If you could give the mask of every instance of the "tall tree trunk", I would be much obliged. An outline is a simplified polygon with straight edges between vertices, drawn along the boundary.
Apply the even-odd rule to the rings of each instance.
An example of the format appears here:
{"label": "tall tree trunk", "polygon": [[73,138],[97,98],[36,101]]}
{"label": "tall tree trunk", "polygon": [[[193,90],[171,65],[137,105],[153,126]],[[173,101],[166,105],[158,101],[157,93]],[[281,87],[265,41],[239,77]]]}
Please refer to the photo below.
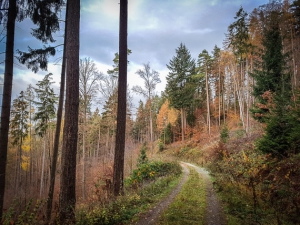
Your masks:
{"label": "tall tree trunk", "polygon": [[[64,97],[65,83],[66,55],[66,35],[67,25],[66,23],[65,28],[64,47],[63,51],[63,55],[61,72],[60,91],[58,108],[57,113],[57,120],[55,134],[53,152],[51,169],[50,176],[50,185],[48,194],[47,209],[47,222],[49,222],[51,218],[51,215],[53,198],[55,183],[55,177],[57,164],[58,154],[59,144],[61,125],[62,117],[63,105]],[[67,19],[67,14],[66,17]]]}
{"label": "tall tree trunk", "polygon": [[218,76],[219,80],[218,81],[219,85],[218,94],[219,98],[218,105],[218,118],[219,116],[218,120],[218,124],[220,128],[221,122],[221,76],[220,67],[220,63],[219,61],[218,70],[219,68],[218,72]]}
{"label": "tall tree trunk", "polygon": [[114,160],[113,183],[113,192],[116,197],[122,193],[123,193],[124,164],[125,137],[126,125],[126,119],[127,81],[127,30],[128,8],[128,4],[127,0],[120,0],[120,23],[119,46],[119,69],[118,92],[118,101],[117,122],[116,139]]}
{"label": "tall tree trunk", "polygon": [[85,199],[85,164],[86,148],[86,144],[85,140],[86,136],[86,110],[83,111],[85,111],[84,114],[84,121],[83,128],[82,145],[82,152],[83,150],[82,155],[82,197],[84,201]]}
{"label": "tall tree trunk", "polygon": [[95,154],[95,157],[99,158],[100,149],[100,145],[101,131],[100,126],[99,129],[98,137],[97,148],[97,154]]}
{"label": "tall tree trunk", "polygon": [[211,131],[210,124],[210,111],[209,96],[209,89],[208,78],[207,65],[205,69],[206,86],[206,90],[207,106],[207,118],[208,132],[210,137],[210,132],[211,134],[210,129]]}
{"label": "tall tree trunk", "polygon": [[40,198],[42,198],[42,194],[44,187],[44,172],[45,164],[46,144],[46,135],[45,133],[44,139],[44,143],[42,157],[42,166],[41,170],[42,170],[41,174],[40,189]]}
{"label": "tall tree trunk", "polygon": [[63,137],[63,145],[61,163],[61,180],[60,185],[59,208],[59,216],[61,224],[75,224],[75,212],[76,196],[75,192],[76,180],[76,154],[77,150],[78,128],[79,95],[79,43],[80,9],[80,0],[74,0],[72,1],[67,1],[67,36],[67,44],[66,48],[67,66],[66,94],[65,109],[65,119]]}
{"label": "tall tree trunk", "polygon": [[151,97],[149,93],[150,98],[149,96],[150,107],[149,112],[150,112],[149,115],[150,131],[150,139],[151,149],[152,155],[153,153],[153,129],[152,114],[152,106]]}
{"label": "tall tree trunk", "polygon": [[6,170],[7,159],[8,137],[10,116],[11,106],[12,82],[13,78],[13,63],[14,41],[15,30],[16,8],[16,0],[9,0],[9,4],[7,26],[6,50],[5,61],[4,82],[3,93],[3,97],[1,114],[0,143],[0,222],[2,218],[2,216],[4,199]]}
{"label": "tall tree trunk", "polygon": [[184,123],[185,119],[184,120],[185,116],[185,112],[183,108],[179,109],[181,110],[181,120],[182,134],[182,144],[184,142],[185,134],[185,121]]}

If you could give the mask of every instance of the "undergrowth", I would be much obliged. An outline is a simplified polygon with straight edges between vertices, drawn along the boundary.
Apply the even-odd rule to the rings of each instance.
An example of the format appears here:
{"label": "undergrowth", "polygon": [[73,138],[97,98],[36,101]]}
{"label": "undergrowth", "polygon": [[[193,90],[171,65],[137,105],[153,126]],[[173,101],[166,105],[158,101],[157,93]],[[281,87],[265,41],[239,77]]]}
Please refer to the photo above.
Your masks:
{"label": "undergrowth", "polygon": [[227,144],[222,143],[214,150],[216,154],[215,160],[211,163],[209,167],[215,178],[215,186],[224,204],[224,209],[227,216],[228,224],[272,224],[285,225],[300,224],[300,166],[300,155],[293,155],[288,158],[282,159],[275,158],[270,155],[263,154],[255,149],[254,140],[245,138],[230,140]]}
{"label": "undergrowth", "polygon": [[139,213],[143,213],[165,196],[175,187],[179,180],[181,172],[181,166],[177,163],[151,162],[144,162],[138,167],[125,182],[125,195],[117,198],[105,205],[95,203],[93,206],[81,205],[77,211],[76,219],[78,225],[91,224],[103,224],[107,225],[112,224],[131,224],[138,219]]}

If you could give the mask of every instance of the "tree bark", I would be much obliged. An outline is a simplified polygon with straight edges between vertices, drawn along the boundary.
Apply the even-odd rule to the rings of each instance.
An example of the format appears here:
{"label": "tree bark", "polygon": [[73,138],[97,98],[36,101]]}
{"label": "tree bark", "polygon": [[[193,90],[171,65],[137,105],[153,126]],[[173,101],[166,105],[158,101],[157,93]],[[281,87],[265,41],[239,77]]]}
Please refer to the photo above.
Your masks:
{"label": "tree bark", "polygon": [[209,96],[209,86],[208,81],[209,83],[208,76],[207,65],[205,65],[205,70],[206,86],[206,91],[207,107],[207,118],[208,132],[210,137],[210,132],[211,134],[210,129],[211,129],[210,126],[211,126],[210,123],[210,111]]}
{"label": "tree bark", "polygon": [[116,139],[114,160],[113,183],[113,192],[116,197],[122,193],[123,193],[124,164],[125,137],[126,125],[126,119],[127,81],[127,28],[128,8],[128,4],[127,0],[120,0],[120,23],[119,46],[119,69],[118,92],[118,101],[117,122]]}
{"label": "tree bark", "polygon": [[[66,35],[67,25],[66,23],[65,28],[64,47],[63,52],[62,67],[61,72],[60,91],[58,108],[57,115],[57,119],[55,135],[53,151],[52,162],[50,176],[50,185],[48,194],[47,209],[47,221],[49,222],[51,218],[51,215],[53,198],[55,183],[55,177],[57,164],[58,154],[59,144],[61,125],[62,117],[63,105],[64,97],[65,83],[66,55]],[[66,17],[67,19],[67,14]]]}
{"label": "tree bark", "polygon": [[40,198],[42,198],[42,194],[44,187],[44,176],[45,164],[46,144],[46,135],[45,133],[44,140],[43,154],[42,157],[42,166],[41,170],[42,170],[41,174],[40,189]]}
{"label": "tree bark", "polygon": [[61,180],[60,185],[59,208],[59,218],[61,224],[75,224],[75,213],[76,195],[75,191],[76,179],[76,154],[77,150],[78,128],[79,95],[79,37],[80,15],[80,0],[74,0],[72,1],[67,1],[67,33],[67,44],[66,48],[67,64],[66,96],[65,107],[65,119],[63,137],[63,145],[61,163]]}
{"label": "tree bark", "polygon": [[16,12],[17,14],[16,7],[16,0],[9,0],[9,4],[7,26],[6,50],[5,61],[4,82],[3,93],[3,97],[1,114],[0,143],[0,222],[2,218],[2,216],[4,199],[6,170],[7,159],[8,137],[10,116],[11,106],[12,82],[13,78],[13,58],[14,46],[15,26]]}
{"label": "tree bark", "polygon": [[183,108],[181,108],[181,121],[182,133],[181,131],[182,135],[182,144],[184,142],[185,134],[185,112]]}

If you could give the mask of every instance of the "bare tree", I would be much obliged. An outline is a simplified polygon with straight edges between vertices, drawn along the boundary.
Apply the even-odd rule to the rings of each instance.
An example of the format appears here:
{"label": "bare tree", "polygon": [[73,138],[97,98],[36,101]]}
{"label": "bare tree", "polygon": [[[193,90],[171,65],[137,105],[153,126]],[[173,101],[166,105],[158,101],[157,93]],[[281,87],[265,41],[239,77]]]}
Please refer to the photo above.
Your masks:
{"label": "bare tree", "polygon": [[83,201],[85,198],[85,178],[86,180],[85,171],[85,166],[86,144],[86,135],[87,117],[88,109],[91,103],[92,99],[96,94],[97,88],[97,81],[101,79],[101,75],[98,71],[96,67],[96,64],[89,58],[85,58],[81,60],[80,61],[79,70],[80,74],[79,81],[79,89],[81,105],[82,114],[83,114],[82,144],[82,179],[82,193]]}
{"label": "bare tree", "polygon": [[150,138],[151,144],[153,141],[153,131],[152,112],[152,98],[157,84],[161,82],[158,71],[152,70],[151,71],[150,64],[151,63],[146,63],[148,64],[143,64],[144,68],[142,69],[144,70],[140,69],[135,73],[138,74],[144,81],[144,88],[141,88],[143,87],[137,85],[132,88],[133,91],[145,97],[149,103],[149,112],[150,132]]}

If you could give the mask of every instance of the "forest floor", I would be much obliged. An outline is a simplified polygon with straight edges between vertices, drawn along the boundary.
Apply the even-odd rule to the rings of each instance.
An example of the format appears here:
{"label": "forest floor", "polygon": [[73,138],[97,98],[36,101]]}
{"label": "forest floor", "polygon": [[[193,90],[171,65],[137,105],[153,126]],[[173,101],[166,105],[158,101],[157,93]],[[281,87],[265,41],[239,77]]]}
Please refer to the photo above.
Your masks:
{"label": "forest floor", "polygon": [[[221,205],[213,188],[213,185],[210,177],[208,173],[205,169],[186,162],[180,162],[183,169],[183,176],[181,180],[177,186],[173,189],[169,195],[146,213],[146,214],[142,215],[140,220],[135,225],[153,225],[159,223],[159,218],[174,200],[175,198],[180,192],[183,186],[187,181],[190,174],[190,167],[194,168],[204,181],[206,196],[206,207],[204,215],[204,221],[199,222],[199,224],[212,225],[225,225],[226,223],[223,214]],[[189,187],[192,189],[193,187]],[[179,220],[176,224],[178,224]]]}

